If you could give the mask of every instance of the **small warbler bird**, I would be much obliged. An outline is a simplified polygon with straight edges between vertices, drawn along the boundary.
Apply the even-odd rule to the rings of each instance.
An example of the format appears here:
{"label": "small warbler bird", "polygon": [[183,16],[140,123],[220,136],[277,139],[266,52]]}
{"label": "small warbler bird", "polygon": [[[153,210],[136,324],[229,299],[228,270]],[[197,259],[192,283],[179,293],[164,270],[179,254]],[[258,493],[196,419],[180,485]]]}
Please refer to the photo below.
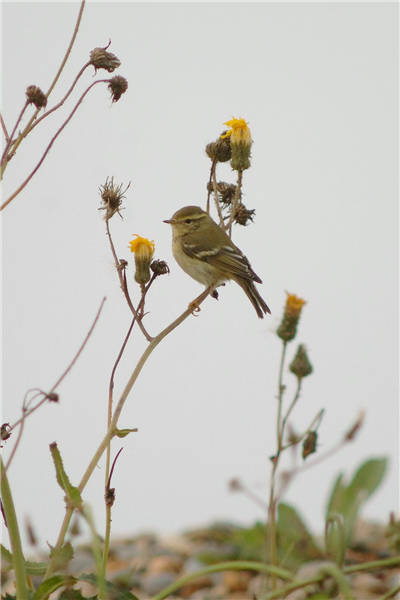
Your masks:
{"label": "small warbler bird", "polygon": [[207,213],[197,206],[187,206],[177,211],[171,219],[163,221],[171,225],[173,233],[172,250],[174,257],[181,268],[195,280],[209,288],[211,294],[217,286],[228,280],[234,280],[244,291],[253,305],[259,318],[263,318],[265,313],[270,313],[270,309],[259,293],[253,282],[262,283],[262,281],[252,269],[248,260],[234,244],[226,233]]}

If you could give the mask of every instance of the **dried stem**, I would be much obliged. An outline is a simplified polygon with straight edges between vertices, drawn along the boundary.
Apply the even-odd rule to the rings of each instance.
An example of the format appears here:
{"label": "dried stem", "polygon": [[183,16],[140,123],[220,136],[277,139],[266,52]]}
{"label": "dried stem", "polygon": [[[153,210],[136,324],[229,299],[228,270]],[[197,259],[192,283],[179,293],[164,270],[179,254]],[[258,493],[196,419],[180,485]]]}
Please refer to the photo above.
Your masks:
{"label": "dried stem", "polygon": [[117,255],[110,231],[108,219],[106,222],[106,229],[110,244],[111,250],[113,255],[114,261],[119,278],[120,282],[120,286],[124,294],[129,307],[134,317],[137,321],[140,328],[147,341],[151,342],[153,338],[149,335],[142,322],[142,320],[139,316],[131,301],[129,293],[125,275],[125,271],[122,267]]}
{"label": "dried stem", "polygon": [[33,123],[31,129],[30,127],[30,132],[42,121],[51,114],[63,105],[69,96],[72,92],[77,82],[87,67],[91,65],[91,61],[88,61],[81,69],[75,78],[70,88],[62,100],[56,105],[49,110],[45,112],[42,116]]}
{"label": "dried stem", "polygon": [[[19,424],[23,428],[25,420],[28,417],[47,401],[51,393],[53,393],[70,371],[78,359],[92,334],[99,318],[106,299],[103,297],[100,307],[92,324],[84,340],[76,354],[66,369],[56,382],[48,393],[38,390],[45,397],[35,406],[28,410],[29,402],[26,406],[26,410],[24,410],[25,402],[24,398],[23,415],[16,423],[12,425],[11,429],[15,429]],[[20,431],[14,447],[7,464],[5,470],[9,468],[11,461],[14,456],[22,434]],[[34,399],[32,398],[30,402]]]}
{"label": "dried stem", "polygon": [[96,84],[101,83],[107,83],[110,81],[105,79],[103,80],[98,80],[89,86],[85,92],[81,96],[73,110],[69,116],[53,137],[51,140],[39,162],[27,178],[11,196],[1,205],[0,210],[2,210],[22,191],[32,178],[38,170],[42,164],[53,144],[57,138],[72,118],[79,106],[82,102],[84,98],[87,94]]}
{"label": "dried stem", "polygon": [[4,121],[2,115],[0,111],[0,117],[1,127],[2,127],[5,138],[7,144],[10,138],[10,137],[8,134],[8,132]]}
{"label": "dried stem", "polygon": [[[62,72],[70,54],[78,32],[85,4],[85,0],[82,0],[77,20],[71,40],[59,69],[46,95],[47,99],[49,97],[57,82]],[[32,125],[36,119],[40,109],[36,109],[23,131],[18,138],[15,143],[13,147],[13,152],[14,154],[22,141],[28,134],[31,131]],[[2,166],[1,177],[7,165],[6,161]]]}
{"label": "dried stem", "polygon": [[17,130],[18,126],[22,119],[24,113],[26,109],[29,105],[31,103],[27,99],[19,115],[12,131],[11,134],[8,139],[4,150],[1,159],[1,165],[2,165],[4,161],[8,161],[10,158],[10,156],[8,156],[9,150],[12,144],[12,141],[16,130]]}
{"label": "dried stem", "polygon": [[225,229],[228,230],[229,235],[231,238],[232,230],[232,226],[235,216],[237,212],[237,208],[241,194],[243,175],[243,171],[238,171],[238,178],[234,197],[232,203],[229,220],[225,226]]}

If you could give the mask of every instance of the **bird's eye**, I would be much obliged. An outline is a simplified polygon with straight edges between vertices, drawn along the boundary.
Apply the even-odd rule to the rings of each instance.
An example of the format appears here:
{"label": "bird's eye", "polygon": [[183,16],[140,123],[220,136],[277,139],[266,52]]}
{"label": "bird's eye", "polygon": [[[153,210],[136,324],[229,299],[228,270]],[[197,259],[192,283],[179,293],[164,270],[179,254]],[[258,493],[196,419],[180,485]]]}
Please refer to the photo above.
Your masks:
{"label": "bird's eye", "polygon": [[186,218],[185,223],[190,224],[192,221],[192,219],[187,219]]}

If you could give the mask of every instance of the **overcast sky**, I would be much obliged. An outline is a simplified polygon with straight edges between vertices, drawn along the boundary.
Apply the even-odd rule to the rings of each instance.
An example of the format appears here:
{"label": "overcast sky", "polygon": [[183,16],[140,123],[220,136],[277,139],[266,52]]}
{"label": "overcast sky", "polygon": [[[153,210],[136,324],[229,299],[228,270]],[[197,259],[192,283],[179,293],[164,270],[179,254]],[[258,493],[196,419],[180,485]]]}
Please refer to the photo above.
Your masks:
{"label": "overcast sky", "polygon": [[[219,302],[208,298],[197,318],[191,317],[160,344],[145,367],[122,412],[120,427],[138,427],[139,432],[112,444],[113,455],[124,446],[112,481],[117,495],[113,511],[113,534],[133,535],[144,530],[171,532],[220,520],[249,524],[264,517],[262,511],[241,495],[228,493],[228,480],[237,476],[266,500],[272,455],[275,450],[278,369],[282,342],[274,335],[281,319],[286,290],[306,299],[297,339],[287,349],[291,360],[299,342],[306,345],[315,373],[304,381],[301,398],[289,421],[297,432],[304,430],[322,407],[326,414],[319,430],[319,453],[332,448],[365,409],[366,421],[356,440],[327,461],[297,477],[285,495],[315,531],[321,532],[328,493],[340,470],[350,474],[367,458],[389,456],[390,466],[384,485],[365,507],[364,516],[385,522],[398,503],[398,3],[112,3],[87,3],[74,49],[48,106],[58,103],[93,48],[108,45],[123,63],[118,72],[130,82],[128,92],[113,106],[106,86],[95,86],[53,147],[37,175],[3,213],[3,421],[14,422],[20,415],[23,398],[29,388],[49,390],[70,362],[89,329],[104,295],[107,299],[101,318],[82,356],[59,388],[60,405],[47,405],[29,419],[9,475],[19,515],[30,515],[42,544],[55,542],[64,512],[63,493],[56,483],[48,445],[57,440],[69,477],[76,486],[105,432],[109,376],[132,316],[120,291],[99,207],[98,187],[110,176],[126,186],[131,180],[122,221],[117,215],[110,224],[119,257],[134,263],[127,247],[133,233],[156,241],[156,257],[168,261],[172,274],[159,279],[148,296],[146,324],[153,336],[179,315],[202,288],[178,268],[171,254],[171,228],[162,222],[185,204],[205,205],[210,164],[203,147],[218,136],[231,116],[248,120],[254,141],[252,167],[244,176],[244,202],[257,211],[254,224],[234,230],[234,239],[263,281],[260,291],[273,312],[261,322],[240,288],[234,282],[221,290]],[[12,3],[3,3],[3,115],[10,130],[22,107],[26,87],[34,83],[47,91],[68,46],[79,8],[79,3]],[[93,78],[88,69],[62,113],[49,116],[22,145],[6,171],[2,199],[6,199],[34,167],[49,140]],[[104,463],[102,459],[82,497],[93,507],[98,531],[103,532]],[[147,342],[135,331],[117,373],[115,395],[121,392]],[[286,407],[293,396],[296,379],[286,370]],[[217,178],[234,183],[234,174],[225,164]],[[130,270],[131,294],[139,301]],[[4,450],[8,457],[15,434]]]}

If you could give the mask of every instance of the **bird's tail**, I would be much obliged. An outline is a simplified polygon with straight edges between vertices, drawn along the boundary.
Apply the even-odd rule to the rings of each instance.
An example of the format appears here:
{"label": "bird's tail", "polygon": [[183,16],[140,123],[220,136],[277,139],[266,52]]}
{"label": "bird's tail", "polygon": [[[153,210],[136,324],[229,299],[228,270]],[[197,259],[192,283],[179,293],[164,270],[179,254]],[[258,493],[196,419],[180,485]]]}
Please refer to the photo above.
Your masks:
{"label": "bird's tail", "polygon": [[258,290],[252,281],[242,278],[238,282],[250,300],[254,307],[256,311],[259,318],[264,318],[264,314],[271,313],[270,309],[264,300],[259,293]]}

